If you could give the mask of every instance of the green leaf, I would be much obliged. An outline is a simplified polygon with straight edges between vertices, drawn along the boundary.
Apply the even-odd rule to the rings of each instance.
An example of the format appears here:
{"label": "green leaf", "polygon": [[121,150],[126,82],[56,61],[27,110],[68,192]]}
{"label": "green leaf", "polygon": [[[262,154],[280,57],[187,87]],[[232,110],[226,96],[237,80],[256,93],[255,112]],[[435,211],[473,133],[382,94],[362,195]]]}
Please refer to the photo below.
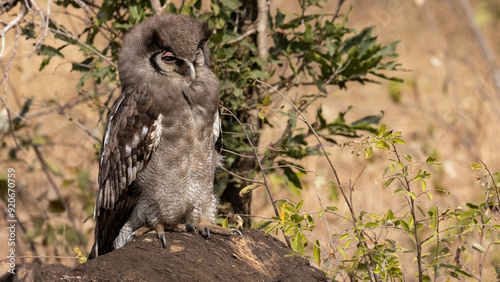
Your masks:
{"label": "green leaf", "polygon": [[261,120],[264,121],[265,117],[265,112],[266,111],[263,110],[259,111],[258,115]]}
{"label": "green leaf", "polygon": [[425,180],[422,180],[421,183],[422,191],[425,192],[426,190],[426,186],[427,188]]}
{"label": "green leaf", "polygon": [[224,6],[231,10],[235,10],[241,6],[242,5],[240,1],[236,0],[220,0],[220,1],[223,5]]}
{"label": "green leaf", "polygon": [[466,203],[466,204],[470,209],[477,210],[479,209],[479,206],[473,203]]}
{"label": "green leaf", "polygon": [[397,189],[392,193],[397,194],[403,194],[405,191],[402,189]]}
{"label": "green leaf", "polygon": [[317,240],[316,240],[313,247],[313,252],[314,258],[317,264],[320,265],[321,265],[321,255],[320,242]]}
{"label": "green leaf", "polygon": [[254,229],[260,229],[258,230],[265,228],[273,222],[271,221],[265,221],[258,223],[252,226],[251,228]]}
{"label": "green leaf", "polygon": [[293,239],[293,243],[292,246],[295,251],[302,255],[304,254],[304,245],[301,239],[301,234],[299,233],[297,233]]}
{"label": "green leaf", "polygon": [[477,243],[474,243],[472,247],[474,249],[482,253],[485,253],[486,251],[486,249],[481,245]]}
{"label": "green leaf", "polygon": [[284,167],[283,169],[284,175],[296,188],[302,189],[302,185],[299,178],[298,174],[293,171],[292,168],[288,167]]}
{"label": "green leaf", "polygon": [[385,150],[389,150],[390,148],[390,147],[387,143],[383,141],[380,141],[374,146],[380,149],[381,151]]}
{"label": "green leaf", "polygon": [[339,239],[341,241],[342,241],[350,236],[350,235],[346,233],[342,235],[341,235]]}
{"label": "green leaf", "polygon": [[384,183],[384,188],[388,187],[394,180],[396,178],[394,177],[390,178]]}
{"label": "green leaf", "polygon": [[431,219],[430,228],[434,229],[432,230],[437,230],[438,223],[438,219],[437,210],[435,206],[433,206],[428,214]]}
{"label": "green leaf", "polygon": [[59,200],[58,199],[49,202],[49,206],[48,208],[50,212],[55,213],[61,213],[65,211],[65,209],[63,203]]}
{"label": "green leaf", "polygon": [[405,141],[399,138],[392,138],[391,141],[392,144],[405,144]]}
{"label": "green leaf", "polygon": [[367,159],[372,157],[372,147],[367,147],[369,148],[366,148],[364,153],[364,157],[367,158]]}
{"label": "green leaf", "polygon": [[326,210],[334,211],[338,211],[338,207],[334,206],[328,206],[327,205]]}
{"label": "green leaf", "polygon": [[51,46],[46,45],[42,45],[39,50],[39,55],[44,55],[49,57],[58,56],[62,58],[64,58],[63,54],[57,49]]}
{"label": "green leaf", "polygon": [[249,185],[240,190],[239,195],[242,196],[242,195],[252,191],[253,190],[261,186],[261,184],[253,184]]}
{"label": "green leaf", "polygon": [[342,247],[337,245],[338,246],[335,246],[337,250],[342,256],[344,259],[345,260],[349,259],[348,258],[347,253]]}
{"label": "green leaf", "polygon": [[403,155],[403,156],[407,161],[411,163],[412,161],[412,156],[410,155]]}
{"label": "green leaf", "polygon": [[482,168],[482,166],[481,165],[477,163],[473,163],[471,166],[472,169],[475,170],[481,170]]}
{"label": "green leaf", "polygon": [[402,227],[408,231],[411,231],[407,222],[403,220],[398,220],[399,224],[400,223]]}
{"label": "green leaf", "polygon": [[390,208],[387,213],[387,218],[388,220],[392,220],[394,219],[394,215],[392,210]]}
{"label": "green leaf", "polygon": [[58,166],[54,165],[56,164],[51,163],[47,163],[47,167],[51,170],[51,172],[58,176],[62,176],[62,173]]}
{"label": "green leaf", "polygon": [[428,159],[427,157],[426,163],[430,165],[436,164],[437,165],[442,163],[439,162],[435,160],[437,159],[430,157],[429,157]]}
{"label": "green leaf", "polygon": [[71,71],[87,72],[90,71],[90,64],[91,64],[93,60],[92,56],[91,58],[89,58],[80,63],[72,63],[72,69]]}
{"label": "green leaf", "polygon": [[353,240],[354,239],[348,239],[345,244],[344,247],[345,249],[349,248],[349,247],[351,244]]}
{"label": "green leaf", "polygon": [[408,193],[413,200],[415,200],[417,197],[415,193],[410,191],[409,193],[408,191]]}
{"label": "green leaf", "polygon": [[385,134],[386,128],[387,128],[385,124],[382,124],[379,129],[378,132],[379,132],[379,136],[381,136],[384,132]]}
{"label": "green leaf", "polygon": [[369,222],[365,224],[366,229],[367,228],[370,228],[379,227],[379,224],[375,222]]}
{"label": "green leaf", "polygon": [[43,70],[45,66],[49,64],[51,59],[51,57],[47,57],[43,58],[41,65],[40,63],[39,71]]}
{"label": "green leaf", "polygon": [[270,94],[267,94],[264,99],[262,104],[263,104],[264,107],[266,107],[270,105],[271,101]]}

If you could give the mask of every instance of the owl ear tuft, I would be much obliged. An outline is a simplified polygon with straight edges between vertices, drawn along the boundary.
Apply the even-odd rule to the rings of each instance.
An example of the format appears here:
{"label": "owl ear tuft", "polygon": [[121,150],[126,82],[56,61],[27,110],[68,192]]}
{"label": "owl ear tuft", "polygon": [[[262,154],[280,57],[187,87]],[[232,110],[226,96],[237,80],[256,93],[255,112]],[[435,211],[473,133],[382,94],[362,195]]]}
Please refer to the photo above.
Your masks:
{"label": "owl ear tuft", "polygon": [[202,45],[208,41],[211,36],[213,32],[213,30],[209,27],[208,22],[202,22],[201,25],[200,34],[201,32],[201,40],[200,45]]}

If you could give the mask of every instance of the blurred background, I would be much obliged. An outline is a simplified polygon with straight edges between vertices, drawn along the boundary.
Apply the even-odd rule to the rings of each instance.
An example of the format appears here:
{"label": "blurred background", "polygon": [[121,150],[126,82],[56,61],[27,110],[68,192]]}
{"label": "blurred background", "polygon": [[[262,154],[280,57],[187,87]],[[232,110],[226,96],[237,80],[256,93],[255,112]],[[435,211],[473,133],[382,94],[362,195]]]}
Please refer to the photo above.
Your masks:
{"label": "blurred background", "polygon": [[[387,74],[404,78],[404,83],[382,81],[378,84],[348,84],[346,90],[330,89],[333,94],[321,103],[325,117],[329,121],[352,106],[345,119],[352,122],[367,115],[384,114],[381,122],[394,131],[401,131],[406,142],[399,153],[412,155],[413,159],[424,161],[431,155],[443,164],[429,169],[432,176],[428,189],[436,189],[434,202],[441,210],[454,209],[467,203],[484,201],[484,190],[489,184],[483,171],[471,170],[471,163],[483,161],[492,172],[500,171],[498,132],[500,128],[500,72],[498,65],[500,54],[500,2],[495,0],[443,0],[439,1],[419,0],[406,1],[388,0],[367,1],[349,0],[342,7],[340,21],[348,14],[348,26],[359,30],[372,25],[379,42],[386,44],[399,40],[397,60],[405,71]],[[8,71],[8,79],[1,80],[0,91],[3,102],[0,115],[1,146],[0,151],[0,178],[6,180],[7,168],[14,168],[16,172],[17,249],[18,256],[35,256],[44,263],[77,264],[75,246],[86,255],[92,245],[94,196],[97,190],[98,150],[97,141],[103,134],[103,115],[88,104],[104,101],[90,98],[95,93],[114,91],[113,100],[117,98],[120,91],[112,86],[84,84],[81,92],[74,89],[81,76],[67,60],[54,55],[52,62],[40,71],[43,58],[34,53],[33,41],[26,41],[23,35],[15,46],[15,32],[6,34],[5,50],[0,61],[1,73]],[[349,189],[355,211],[384,214],[389,208],[395,211],[406,204],[406,200],[393,194],[394,188],[383,188],[382,172],[389,163],[387,154],[376,154],[369,160],[357,154],[355,141],[345,138],[338,143],[344,145],[327,147],[342,182]],[[323,157],[311,157],[302,164],[309,172],[303,176],[304,189],[300,191],[272,187],[276,198],[285,198],[297,202],[304,198],[303,211],[318,211],[321,199],[323,206],[338,206],[340,214],[346,214],[348,208],[328,184],[333,178]],[[6,104],[12,111],[21,114],[31,98],[29,110],[22,118],[25,129],[19,132],[32,140],[33,149],[16,149],[16,141],[9,132]],[[252,214],[268,218],[274,215],[264,188],[253,191]],[[57,6],[51,6],[50,16],[78,35],[84,27],[71,15]],[[8,253],[5,193],[2,189],[0,228],[0,261]],[[332,217],[328,229],[319,223],[314,235],[328,237],[330,233],[340,233],[353,227],[339,217]],[[277,10],[293,12],[299,10],[298,4],[275,0],[270,2],[270,11],[273,16]],[[493,263],[500,263],[500,253],[495,246],[484,274],[485,280],[494,279]],[[278,137],[281,131],[266,128],[261,145]],[[333,14],[338,1],[327,1],[318,11]],[[11,21],[16,16],[17,8],[0,17],[3,23]],[[285,93],[289,97],[311,90],[304,87]],[[45,0],[36,2],[42,11],[53,3]],[[80,61],[85,58],[75,50],[70,60]],[[315,109],[310,108],[305,117],[314,118]],[[8,269],[4,261],[0,268],[1,274]],[[46,40],[55,42],[49,35]],[[203,2],[203,8],[210,4]]]}

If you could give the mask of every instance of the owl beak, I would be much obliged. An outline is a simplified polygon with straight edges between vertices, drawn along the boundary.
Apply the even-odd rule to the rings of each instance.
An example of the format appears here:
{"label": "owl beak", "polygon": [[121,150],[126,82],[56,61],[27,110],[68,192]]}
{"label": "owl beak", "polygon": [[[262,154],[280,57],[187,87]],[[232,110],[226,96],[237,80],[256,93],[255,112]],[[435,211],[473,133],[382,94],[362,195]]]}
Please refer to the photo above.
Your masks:
{"label": "owl beak", "polygon": [[189,69],[189,73],[192,80],[195,80],[196,76],[196,72],[192,62],[187,60],[186,59],[186,63]]}

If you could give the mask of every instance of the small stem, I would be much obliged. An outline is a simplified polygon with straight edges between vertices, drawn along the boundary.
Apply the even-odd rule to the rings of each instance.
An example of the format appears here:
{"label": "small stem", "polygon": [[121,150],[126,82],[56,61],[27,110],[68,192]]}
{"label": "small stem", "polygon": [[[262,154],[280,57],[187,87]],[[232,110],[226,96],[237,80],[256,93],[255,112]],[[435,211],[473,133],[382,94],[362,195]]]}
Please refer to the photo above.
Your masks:
{"label": "small stem", "polygon": [[[297,113],[302,119],[312,133],[315,137],[323,153],[323,155],[326,159],[333,173],[338,187],[344,199],[352,217],[354,230],[355,230],[361,243],[368,249],[367,243],[363,241],[364,235],[360,231],[357,226],[357,222],[353,207],[350,201],[345,193],[338,175],[336,170],[327,153],[319,137],[312,126],[306,118],[298,108],[287,98],[278,90],[272,86],[258,79],[254,76],[256,81],[270,88],[280,95],[280,97],[286,101]],[[373,263],[370,255],[368,255],[363,251],[363,257],[365,261],[368,268],[368,274],[371,282],[377,280],[371,266]]]}
{"label": "small stem", "polygon": [[[260,169],[264,180],[263,184],[265,187],[268,195],[272,204],[276,217],[279,217],[279,213],[277,209],[276,204],[273,197],[269,187],[267,177],[262,165],[262,164],[259,158],[257,150],[253,144],[253,143],[246,130],[245,127],[232,111],[226,108],[224,108],[235,119],[240,125],[245,135],[248,142],[251,147],[255,157],[258,165]],[[291,246],[287,236],[284,234],[284,230],[281,230],[282,232],[288,247],[291,248]]]}
{"label": "small stem", "polygon": [[229,170],[223,167],[220,168],[229,174],[243,180],[250,182],[265,185],[263,184],[265,183],[260,181],[247,178],[244,177],[232,172]]}
{"label": "small stem", "polygon": [[[414,235],[417,251],[417,258],[418,276],[419,282],[423,282],[422,256],[422,244],[419,240],[418,231],[418,221],[416,215],[415,206],[415,202],[413,198],[409,196],[409,202],[411,215],[413,219],[414,225],[414,230],[411,231]],[[404,181],[405,181],[404,185],[407,191],[411,193],[410,183],[410,179],[409,181],[407,177],[404,177]],[[396,155],[398,162],[401,162],[401,159],[398,152],[397,152],[395,144],[392,144],[393,149]]]}
{"label": "small stem", "polygon": [[75,232],[76,233],[80,243],[83,245],[84,243],[83,237],[80,231],[78,230],[77,225],[69,207],[64,199],[61,194],[58,188],[50,174],[48,168],[48,166],[43,157],[41,153],[36,145],[32,145],[33,148],[41,165],[43,171],[47,178],[47,179],[54,190],[56,194],[58,199],[65,210],[69,220],[70,221]]}

